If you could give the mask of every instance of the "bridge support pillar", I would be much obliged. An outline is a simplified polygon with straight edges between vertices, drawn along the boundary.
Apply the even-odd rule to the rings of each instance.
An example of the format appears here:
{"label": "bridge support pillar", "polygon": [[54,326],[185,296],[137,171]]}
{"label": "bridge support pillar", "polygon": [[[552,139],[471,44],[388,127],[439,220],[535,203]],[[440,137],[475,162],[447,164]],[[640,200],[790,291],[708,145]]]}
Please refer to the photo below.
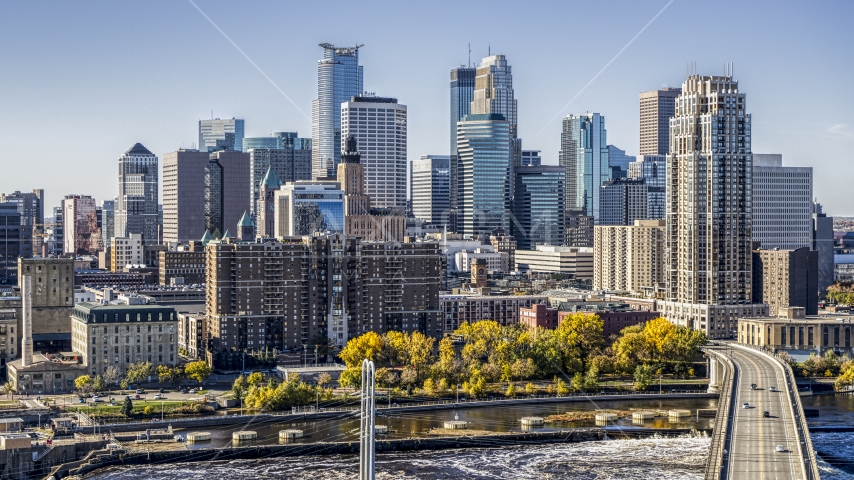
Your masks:
{"label": "bridge support pillar", "polygon": [[726,374],[725,367],[722,362],[717,361],[716,356],[710,356],[709,359],[708,369],[709,381],[708,393],[720,394],[722,385],[723,376]]}

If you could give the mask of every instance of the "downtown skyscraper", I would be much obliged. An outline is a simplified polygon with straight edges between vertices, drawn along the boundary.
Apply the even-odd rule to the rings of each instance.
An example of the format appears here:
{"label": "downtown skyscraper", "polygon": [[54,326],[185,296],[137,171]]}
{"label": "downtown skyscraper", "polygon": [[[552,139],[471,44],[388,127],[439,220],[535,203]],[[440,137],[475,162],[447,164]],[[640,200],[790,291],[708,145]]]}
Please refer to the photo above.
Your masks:
{"label": "downtown skyscraper", "polygon": [[451,230],[457,230],[457,209],[460,202],[458,185],[459,181],[457,139],[457,123],[471,113],[471,104],[475,87],[476,68],[461,66],[450,71],[450,148],[449,171],[449,192],[448,213],[446,223]]}
{"label": "downtown skyscraper", "polygon": [[324,50],[323,58],[318,61],[318,98],[312,102],[312,178],[322,178],[335,177],[340,158],[341,146],[341,104],[348,101],[353,97],[363,93],[363,67],[359,65],[358,54],[362,45],[338,48],[329,43],[319,44]]}
{"label": "downtown skyscraper", "polygon": [[118,158],[118,194],[116,198],[114,221],[114,236],[119,237],[126,237],[133,233],[142,234],[144,242],[148,244],[158,244],[158,158],[140,143],[137,143]]}
{"label": "downtown skyscraper", "polygon": [[604,117],[598,113],[588,113],[579,115],[569,115],[564,117],[561,135],[561,149],[559,153],[559,165],[566,169],[566,211],[568,215],[574,212],[599,220],[600,196],[603,183],[611,179],[611,172]]}
{"label": "downtown skyscraper", "polygon": [[244,120],[235,118],[227,119],[217,119],[203,120],[199,120],[199,150],[203,152],[210,152],[218,150],[226,150],[243,151],[244,127]]}
{"label": "downtown skyscraper", "polygon": [[670,120],[670,150],[667,156],[666,249],[666,298],[661,312],[672,322],[705,331],[711,338],[728,338],[737,329],[737,317],[765,315],[768,306],[751,304],[752,272],[752,216],[751,212],[752,178],[751,118],[746,109],[746,97],[731,76],[702,76],[694,74],[688,77],[676,102],[674,115]]}
{"label": "downtown skyscraper", "polygon": [[512,165],[519,165],[521,161],[521,141],[518,137],[517,126],[517,102],[514,96],[512,77],[512,68],[508,63],[504,55],[491,55],[482,60],[476,71],[474,92],[470,110],[470,114],[502,114],[509,125],[509,132],[511,145]]}

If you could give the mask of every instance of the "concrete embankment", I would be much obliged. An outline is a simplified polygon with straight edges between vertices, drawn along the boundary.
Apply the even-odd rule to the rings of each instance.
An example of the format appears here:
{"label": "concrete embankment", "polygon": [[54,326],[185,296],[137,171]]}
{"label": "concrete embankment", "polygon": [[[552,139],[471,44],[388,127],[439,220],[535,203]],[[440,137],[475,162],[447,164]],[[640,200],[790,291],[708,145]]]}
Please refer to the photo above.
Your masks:
{"label": "concrete embankment", "polygon": [[[497,408],[508,406],[577,402],[629,401],[667,399],[717,398],[719,394],[699,393],[666,393],[661,394],[595,395],[578,395],[559,397],[546,397],[475,401],[457,403],[452,401],[439,401],[430,404],[390,407],[377,406],[378,416],[427,411],[480,408]],[[207,427],[214,426],[274,423],[303,420],[342,418],[358,414],[358,410],[337,410],[312,413],[284,414],[264,414],[235,416],[215,415],[200,418],[168,419],[164,422],[109,424],[96,427],[98,432],[112,431],[117,432],[139,431],[149,428],[161,428],[167,424],[176,429]],[[84,433],[93,433],[94,427],[78,427],[77,431]]]}
{"label": "concrete embankment", "polygon": [[[343,454],[359,454],[359,442],[320,442],[307,444],[273,445],[205,449],[195,450],[156,451],[141,453],[128,453],[108,457],[100,456],[83,465],[74,464],[69,468],[59,468],[54,473],[54,478],[58,479],[71,475],[82,475],[107,466],[212,461],[224,461],[242,459],[257,459],[288,456]],[[694,432],[688,429],[661,430],[651,429],[611,429],[578,429],[544,432],[513,433],[476,436],[453,436],[433,438],[416,438],[376,441],[376,449],[378,453],[469,448],[488,448],[505,445],[569,443],[604,440],[610,438],[632,438],[656,435],[676,436]]]}

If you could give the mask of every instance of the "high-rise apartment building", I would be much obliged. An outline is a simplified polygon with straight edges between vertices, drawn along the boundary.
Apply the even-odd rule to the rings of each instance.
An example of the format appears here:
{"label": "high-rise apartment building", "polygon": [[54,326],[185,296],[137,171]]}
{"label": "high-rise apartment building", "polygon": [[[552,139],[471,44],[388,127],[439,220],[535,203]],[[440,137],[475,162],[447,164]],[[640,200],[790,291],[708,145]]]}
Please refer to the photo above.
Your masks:
{"label": "high-rise apartment building", "polygon": [[564,210],[565,200],[565,168],[551,165],[541,166],[520,166],[515,168],[514,178],[515,186],[515,195],[512,206],[513,217],[510,222],[511,230],[519,249],[532,250],[538,245],[563,245],[565,233],[565,214]]}
{"label": "high-rise apartment building", "polygon": [[177,151],[168,153],[163,156],[163,238],[165,243],[185,243],[192,240],[200,240],[206,229],[205,216],[205,171],[209,162],[210,154],[206,151],[181,149]]}
{"label": "high-rise apartment building", "polygon": [[611,172],[604,117],[597,113],[564,116],[561,136],[561,149],[559,153],[559,165],[566,169],[566,212],[580,211],[598,221],[599,216],[601,185],[611,179]]}
{"label": "high-rise apartment building", "polygon": [[221,236],[228,232],[233,234],[244,212],[251,212],[251,189],[249,161],[250,154],[238,151],[230,151],[226,150],[212,152],[205,172],[205,214],[206,228],[215,238],[217,230]]}
{"label": "high-rise apartment building", "polygon": [[667,290],[662,312],[671,322],[705,331],[711,338],[729,338],[737,328],[737,318],[765,314],[768,306],[752,304],[752,218],[750,209],[752,194],[751,116],[746,110],[746,97],[731,76],[710,76],[690,75],[683,85],[682,92],[676,100],[675,114],[670,120],[670,152],[667,158]]}
{"label": "high-rise apartment building", "polygon": [[146,264],[144,257],[144,246],[142,238],[140,234],[132,234],[127,237],[112,237],[110,245],[110,271],[117,272],[127,271],[129,266],[137,266]]}
{"label": "high-rise apartment building", "polygon": [[666,169],[666,155],[640,155],[637,161],[633,161],[629,165],[628,178],[634,180],[643,180],[646,185],[647,191],[647,219],[664,219],[665,213]]}
{"label": "high-rise apartment building", "polygon": [[457,148],[457,123],[471,113],[471,104],[475,87],[476,68],[461,66],[450,71],[450,143],[449,178],[449,217],[448,221],[450,230],[456,230],[457,217],[456,213],[459,201],[459,195],[458,184],[459,180]]}
{"label": "high-rise apartment building", "polygon": [[820,298],[824,298],[827,292],[827,288],[834,282],[834,242],[833,217],[830,217],[823,213],[822,205],[817,202],[813,202],[812,209],[812,250],[818,251],[818,288]]}
{"label": "high-rise apartment building", "polygon": [[467,235],[475,235],[488,234],[498,228],[509,232],[510,180],[512,168],[512,148],[509,122],[500,114],[472,114],[457,123],[458,137],[458,199],[457,212],[458,232]]}
{"label": "high-rise apartment building", "polygon": [[304,238],[285,237],[282,241],[246,242],[211,242],[207,248],[207,314],[212,348],[216,351],[254,349],[308,349],[328,339],[334,348],[340,348],[350,339],[369,331],[381,333],[391,330],[407,332],[418,331],[431,336],[441,336],[438,303],[441,258],[438,243],[361,242],[357,237],[336,234]]}
{"label": "high-rise apartment building", "polygon": [[345,229],[344,194],[337,182],[307,181],[301,181],[284,184],[274,195],[274,238],[293,236],[311,236],[317,233],[343,233]]}
{"label": "high-rise apartment building", "polygon": [[32,229],[22,224],[22,216],[15,203],[9,202],[0,204],[0,285],[13,285],[17,283],[18,274],[17,270],[19,257],[32,257]]}
{"label": "high-rise apartment building", "polygon": [[818,252],[812,250],[808,247],[803,247],[793,250],[780,249],[778,248],[753,250],[753,303],[769,305],[769,315],[776,316],[779,308],[794,307],[804,307],[807,315],[818,315]]}
{"label": "high-rise apartment building", "polygon": [[118,194],[116,198],[114,221],[115,235],[124,237],[132,233],[140,233],[146,243],[154,244],[158,243],[158,158],[140,143],[136,144],[118,158]]}
{"label": "high-rise apartment building", "polygon": [[594,257],[593,290],[623,291],[651,296],[664,289],[665,225],[664,220],[635,220],[632,225],[610,226],[596,226],[594,236]]}
{"label": "high-rise apartment building", "polygon": [[812,185],[812,167],[790,167],[782,165],[782,154],[753,154],[752,183],[752,241],[759,241],[761,249],[773,249],[794,250],[811,245],[813,192]]}
{"label": "high-rise apartment building", "polygon": [[103,249],[102,236],[97,216],[95,199],[86,195],[67,195],[62,202],[64,233],[64,252],[76,255],[95,255],[99,251]]}
{"label": "high-rise apartment building", "polygon": [[640,155],[665,155],[669,153],[670,118],[675,115],[675,102],[682,90],[681,88],[664,88],[662,89],[640,93]]}
{"label": "high-rise apartment building", "polygon": [[204,152],[209,152],[220,150],[243,151],[244,127],[244,120],[235,118],[227,119],[221,119],[217,118],[208,120],[199,120],[199,145],[198,150]]}
{"label": "high-rise apartment building", "polygon": [[625,178],[606,181],[602,186],[600,212],[599,225],[631,225],[637,220],[648,219],[648,191],[644,180],[629,180]]}
{"label": "high-rise apartment building", "polygon": [[312,102],[312,170],[314,179],[335,177],[341,150],[341,104],[363,93],[363,67],[359,65],[359,50],[363,45],[337,48],[331,43],[323,43],[319,45],[324,49],[323,59],[318,61],[318,98]]}
{"label": "high-rise apartment building", "polygon": [[[407,197],[406,186],[407,160],[407,106],[399,103],[393,98],[360,95],[352,97],[340,105],[341,143],[338,152],[343,151],[344,143],[350,134],[355,137],[357,150],[361,155],[361,163],[364,167],[366,193],[370,198],[373,206],[379,208],[405,208]],[[337,166],[333,176],[337,176]]]}
{"label": "high-rise apartment building", "polygon": [[[53,248],[52,254],[56,256],[62,255],[64,248],[64,231],[63,210],[61,205],[58,207],[53,207],[53,222],[52,226]],[[831,238],[832,236],[832,230],[831,232]]]}
{"label": "high-rise apartment building", "polygon": [[435,225],[448,225],[450,186],[450,156],[424,155],[419,159],[411,161],[410,172],[410,196],[413,214],[419,220]]}

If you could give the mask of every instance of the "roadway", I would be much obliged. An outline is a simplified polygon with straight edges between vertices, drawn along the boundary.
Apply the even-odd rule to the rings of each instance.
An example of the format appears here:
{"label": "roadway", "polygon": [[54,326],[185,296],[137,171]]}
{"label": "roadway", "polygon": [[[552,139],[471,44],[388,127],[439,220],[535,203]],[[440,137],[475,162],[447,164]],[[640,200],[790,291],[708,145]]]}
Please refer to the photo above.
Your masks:
{"label": "roadway", "polygon": [[[731,432],[727,466],[727,477],[731,479],[768,480],[805,479],[804,467],[798,444],[795,420],[782,368],[772,359],[760,353],[731,348],[729,354],[739,373],[734,389],[734,408],[730,426]],[[787,451],[777,452],[777,446],[781,446]],[[770,417],[763,417],[763,411],[769,411]],[[751,389],[751,384],[757,384],[756,390]],[[751,407],[743,408],[743,403],[748,403]],[[773,386],[777,391],[769,390]]]}

